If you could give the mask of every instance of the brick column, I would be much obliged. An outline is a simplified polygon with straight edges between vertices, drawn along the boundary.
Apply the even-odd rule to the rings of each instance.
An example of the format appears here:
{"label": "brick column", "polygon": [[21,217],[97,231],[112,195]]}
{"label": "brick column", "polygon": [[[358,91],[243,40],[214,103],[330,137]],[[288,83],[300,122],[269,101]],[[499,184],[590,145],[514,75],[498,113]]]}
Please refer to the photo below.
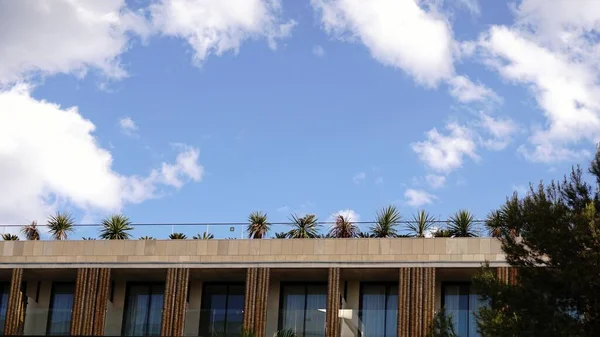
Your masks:
{"label": "brick column", "polygon": [[256,337],[264,337],[266,333],[267,305],[270,280],[270,268],[247,268],[246,283],[245,300],[243,318],[243,325],[245,330],[254,332]]}
{"label": "brick column", "polygon": [[500,281],[506,284],[514,285],[517,283],[518,269],[513,267],[498,267],[497,269],[496,267],[497,276]]}
{"label": "brick column", "polygon": [[425,337],[433,317],[435,293],[435,268],[425,267],[412,267],[410,268],[400,268],[399,275],[398,327],[398,337]]}
{"label": "brick column", "polygon": [[162,314],[161,336],[181,336],[183,335],[186,304],[189,280],[189,268],[170,268],[167,270],[164,299]]}
{"label": "brick column", "polygon": [[23,269],[19,268],[12,269],[12,271],[8,302],[6,313],[6,317],[4,329],[4,335],[22,335],[23,331],[25,306],[24,295],[22,287],[22,281]]}
{"label": "brick column", "polygon": [[71,335],[96,336],[104,335],[106,311],[109,293],[110,275],[111,270],[107,268],[79,268],[77,271],[71,326]]}
{"label": "brick column", "polygon": [[326,337],[340,337],[340,333],[341,331],[339,313],[341,303],[340,288],[340,268],[329,268],[328,275],[328,287],[326,315]]}

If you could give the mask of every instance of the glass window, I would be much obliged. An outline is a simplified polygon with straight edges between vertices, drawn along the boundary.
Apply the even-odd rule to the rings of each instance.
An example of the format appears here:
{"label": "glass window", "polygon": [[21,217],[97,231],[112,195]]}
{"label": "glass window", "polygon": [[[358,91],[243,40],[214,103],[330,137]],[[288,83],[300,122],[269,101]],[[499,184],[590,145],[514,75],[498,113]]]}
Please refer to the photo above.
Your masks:
{"label": "glass window", "polygon": [[362,336],[369,337],[396,337],[397,333],[398,284],[390,284],[367,283],[361,285],[360,311],[361,329]]}
{"label": "glass window", "polygon": [[240,336],[242,331],[245,287],[243,284],[205,284],[202,296],[202,308],[200,318],[200,337],[211,337],[216,335],[223,336]]}
{"label": "glass window", "polygon": [[162,310],[164,298],[164,283],[133,283],[127,285],[125,309],[124,314],[123,336],[156,336],[160,335],[162,316]]}
{"label": "glass window", "polygon": [[9,292],[10,294],[10,283],[0,283],[0,328],[2,328],[3,329],[5,322],[7,311]]}
{"label": "glass window", "polygon": [[298,337],[318,337],[325,336],[325,323],[327,299],[327,284],[303,284],[301,285],[289,284],[287,285],[282,285],[281,294],[280,329],[290,329],[296,332]]}
{"label": "glass window", "polygon": [[477,332],[476,315],[480,307],[484,305],[482,301],[480,301],[479,296],[471,291],[469,283],[447,283],[442,286],[443,301],[442,304],[447,314],[451,316],[453,320],[455,329],[459,337],[480,337],[480,334]]}
{"label": "glass window", "polygon": [[48,318],[47,331],[47,335],[69,335],[70,333],[75,284],[73,283],[53,283],[51,292],[50,307]]}

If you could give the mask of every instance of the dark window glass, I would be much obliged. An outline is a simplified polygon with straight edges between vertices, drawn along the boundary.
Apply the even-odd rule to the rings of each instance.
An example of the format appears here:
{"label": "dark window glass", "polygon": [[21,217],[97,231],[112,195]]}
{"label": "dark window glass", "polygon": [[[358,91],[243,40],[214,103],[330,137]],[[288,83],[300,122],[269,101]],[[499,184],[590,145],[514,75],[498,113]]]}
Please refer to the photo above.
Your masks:
{"label": "dark window glass", "polygon": [[123,328],[123,336],[156,336],[160,335],[162,316],[162,310],[164,298],[164,283],[132,283],[127,286]]}
{"label": "dark window glass", "polygon": [[10,290],[10,284],[8,283],[0,283],[0,328],[4,327],[7,311],[8,302],[8,298]]}
{"label": "dark window glass", "polygon": [[69,335],[70,333],[75,284],[73,283],[53,283],[52,287],[49,313],[48,317],[47,332],[48,335]]}
{"label": "dark window glass", "polygon": [[452,315],[455,329],[459,337],[481,337],[477,331],[476,316],[479,308],[485,304],[480,300],[478,295],[472,292],[469,283],[447,283],[442,285],[442,304],[445,309],[447,315]]}
{"label": "dark window glass", "polygon": [[362,336],[369,337],[396,337],[397,333],[398,284],[382,284],[368,283],[361,285],[360,314]]}
{"label": "dark window glass", "polygon": [[240,336],[242,330],[245,286],[242,284],[205,284],[202,296],[202,307],[200,317],[200,323],[199,336],[204,337],[211,337],[216,335],[223,336]]}
{"label": "dark window glass", "polygon": [[283,284],[281,292],[280,329],[289,329],[295,331],[298,337],[320,337],[325,336],[325,323],[327,299],[327,284],[307,284],[299,285],[289,284],[287,285]]}

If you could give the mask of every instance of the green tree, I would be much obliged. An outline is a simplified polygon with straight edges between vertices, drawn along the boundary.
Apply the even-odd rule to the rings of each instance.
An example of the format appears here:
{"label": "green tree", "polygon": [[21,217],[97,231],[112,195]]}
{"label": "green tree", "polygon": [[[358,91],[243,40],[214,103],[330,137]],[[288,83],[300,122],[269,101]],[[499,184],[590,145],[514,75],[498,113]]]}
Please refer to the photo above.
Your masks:
{"label": "green tree", "polygon": [[39,230],[37,226],[37,222],[36,221],[32,221],[31,223],[22,227],[21,232],[25,237],[28,240],[40,240],[40,235]]}
{"label": "green tree", "polygon": [[401,219],[401,215],[396,206],[390,205],[383,208],[377,212],[375,224],[369,229],[375,238],[382,238],[397,237],[398,235],[396,228],[398,224]]}
{"label": "green tree", "polygon": [[204,240],[213,239],[214,237],[214,235],[205,231],[201,234],[196,234],[198,235],[193,236],[193,239],[200,240]]}
{"label": "green tree", "polygon": [[101,224],[102,226],[99,236],[101,239],[108,240],[126,240],[131,238],[129,231],[133,230],[129,218],[121,214],[112,215],[102,220]]}
{"label": "green tree", "polygon": [[357,237],[360,238],[370,238],[374,237],[374,234],[367,232],[359,232]]}
{"label": "green tree", "polygon": [[288,233],[286,232],[277,232],[279,233],[275,233],[275,238],[280,239],[284,239],[288,237]]}
{"label": "green tree", "polygon": [[483,336],[497,337],[528,336],[600,336],[600,227],[600,153],[598,151],[588,170],[595,181],[595,187],[586,182],[584,174],[580,167],[573,168],[570,174],[561,181],[530,188],[530,192],[521,199],[516,193],[500,207],[493,218],[494,228],[498,227],[498,236],[508,263],[518,271],[516,282],[505,283],[498,279],[494,270],[486,267],[473,280],[477,291],[488,304],[486,308],[480,310],[478,324]]}
{"label": "green tree", "polygon": [[452,237],[452,233],[450,230],[443,228],[438,228],[437,230],[432,233],[433,237]]}
{"label": "green tree", "polygon": [[451,216],[448,222],[448,229],[453,237],[477,237],[474,219],[474,215],[467,210],[460,210]]}
{"label": "green tree", "polygon": [[187,236],[185,234],[181,233],[173,233],[169,235],[169,239],[174,240],[182,240],[187,239]]}
{"label": "green tree", "polygon": [[318,220],[314,214],[309,214],[299,218],[296,214],[291,216],[290,220],[292,223],[292,229],[286,234],[290,238],[317,238],[319,234],[318,232],[319,228]]}
{"label": "green tree", "polygon": [[433,319],[428,329],[427,337],[459,337],[455,331],[454,323],[450,314],[447,315],[443,309],[435,314]]}
{"label": "green tree", "polygon": [[73,218],[70,213],[65,213],[57,212],[56,214],[49,217],[47,223],[51,237],[56,240],[67,240],[69,233],[74,232],[74,222]]}
{"label": "green tree", "polygon": [[271,225],[267,220],[267,214],[258,211],[251,213],[248,217],[248,223],[247,230],[249,239],[250,238],[256,239],[260,239],[266,237]]}
{"label": "green tree", "polygon": [[432,228],[435,222],[435,218],[423,210],[422,210],[417,213],[417,215],[413,215],[413,221],[412,221],[406,225],[407,229],[412,237],[424,238],[426,235]]}
{"label": "green tree", "polygon": [[2,234],[1,235],[2,239],[6,241],[18,241],[19,239],[20,238],[16,235],[8,233],[4,233]]}
{"label": "green tree", "polygon": [[155,240],[155,238],[151,236],[143,236],[139,237],[139,240]]}
{"label": "green tree", "polygon": [[87,240],[85,241],[90,240],[98,240],[96,238],[90,237],[82,237],[82,240]]}
{"label": "green tree", "polygon": [[335,219],[335,222],[328,232],[328,237],[335,238],[354,238],[358,236],[359,230],[357,226],[348,217],[338,213]]}

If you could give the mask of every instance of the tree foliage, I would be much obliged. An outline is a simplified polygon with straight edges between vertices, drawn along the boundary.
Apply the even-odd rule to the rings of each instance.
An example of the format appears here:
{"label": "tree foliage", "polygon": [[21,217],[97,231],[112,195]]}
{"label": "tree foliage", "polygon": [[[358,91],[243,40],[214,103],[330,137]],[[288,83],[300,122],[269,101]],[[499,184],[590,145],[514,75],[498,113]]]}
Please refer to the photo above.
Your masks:
{"label": "tree foliage", "polygon": [[485,267],[474,281],[475,288],[490,305],[480,311],[478,323],[483,336],[497,337],[514,336],[600,336],[600,152],[597,152],[589,170],[595,180],[595,187],[586,182],[583,172],[579,167],[573,168],[571,173],[562,180],[545,185],[541,183],[537,188],[531,187],[529,193],[522,198],[515,194],[501,207],[490,215],[487,225],[501,241],[507,262],[519,272],[515,284],[505,284],[498,280],[493,270]]}
{"label": "tree foliage", "polygon": [[270,224],[267,219],[267,214],[259,211],[251,213],[248,217],[248,221],[247,230],[249,238],[260,239],[265,237],[270,229]]}
{"label": "tree foliage", "polygon": [[388,205],[377,212],[375,224],[370,228],[372,235],[371,237],[382,238],[397,237],[398,233],[396,228],[398,223],[401,219],[401,215],[396,206]]}
{"label": "tree foliage", "polygon": [[406,226],[409,232],[410,236],[415,237],[422,238],[426,237],[427,233],[431,230],[434,224],[435,218],[425,211],[421,210],[415,215],[413,215],[413,221],[407,224]]}
{"label": "tree foliage", "polygon": [[51,237],[57,240],[68,240],[68,235],[74,231],[74,219],[70,213],[65,213],[57,212],[56,214],[49,217],[47,223]]}
{"label": "tree foliage", "polygon": [[19,239],[20,238],[16,235],[9,233],[2,233],[1,236],[2,240],[7,241],[18,241]]}
{"label": "tree foliage", "polygon": [[39,230],[37,226],[37,222],[36,221],[32,221],[31,223],[22,227],[21,232],[25,237],[28,240],[40,240],[40,235]]}
{"label": "tree foliage", "polygon": [[478,235],[476,231],[475,224],[475,219],[473,214],[467,210],[459,210],[449,218],[448,225],[448,229],[453,237],[477,237]]}
{"label": "tree foliage", "polygon": [[174,240],[182,240],[187,239],[187,236],[183,233],[173,233],[169,235],[169,239]]}
{"label": "tree foliage", "polygon": [[436,313],[428,328],[427,337],[458,337],[455,331],[454,322],[453,324],[452,316],[448,314],[443,310]]}
{"label": "tree foliage", "polygon": [[290,219],[292,222],[292,229],[289,231],[287,236],[290,238],[317,238],[319,234],[319,226],[317,218],[314,214],[309,214],[302,217],[298,217],[297,215],[292,215]]}
{"label": "tree foliage", "polygon": [[353,238],[358,237],[359,232],[360,232],[356,224],[350,221],[349,217],[342,215],[343,214],[338,214],[335,219],[335,222],[330,229],[327,236],[331,238]]}
{"label": "tree foliage", "polygon": [[129,218],[121,214],[115,214],[117,215],[112,215],[102,220],[101,225],[102,225],[99,236],[101,239],[108,240],[126,240],[131,238],[129,231],[133,230]]}

